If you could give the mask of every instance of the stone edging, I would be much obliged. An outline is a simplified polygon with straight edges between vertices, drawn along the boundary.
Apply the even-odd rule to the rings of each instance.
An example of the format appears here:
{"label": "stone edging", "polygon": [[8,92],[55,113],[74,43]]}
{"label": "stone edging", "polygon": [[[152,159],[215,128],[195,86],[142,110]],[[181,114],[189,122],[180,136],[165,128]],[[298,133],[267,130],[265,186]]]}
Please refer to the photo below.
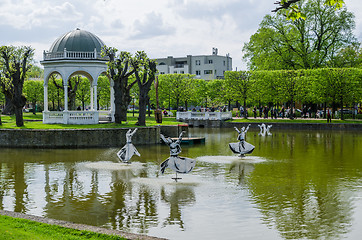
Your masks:
{"label": "stone edging", "polygon": [[120,236],[121,237],[132,240],[161,240],[166,238],[160,238],[149,236],[139,234],[127,233],[122,231],[109,229],[93,226],[82,224],[78,224],[61,220],[52,219],[48,218],[31,215],[25,214],[9,211],[4,210],[0,210],[0,215],[10,216],[9,217],[25,219],[42,223],[60,226],[63,227],[70,228],[78,230],[84,230],[103,234]]}

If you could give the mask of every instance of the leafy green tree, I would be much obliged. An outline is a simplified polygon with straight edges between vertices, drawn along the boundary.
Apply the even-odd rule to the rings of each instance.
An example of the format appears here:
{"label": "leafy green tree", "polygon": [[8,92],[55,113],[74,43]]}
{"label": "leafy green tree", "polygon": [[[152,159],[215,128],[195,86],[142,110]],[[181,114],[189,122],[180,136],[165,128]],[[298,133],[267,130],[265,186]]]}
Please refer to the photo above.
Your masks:
{"label": "leafy green tree", "polygon": [[36,114],[36,107],[38,102],[42,102],[44,97],[44,88],[43,86],[44,82],[39,80],[26,80],[24,83],[24,94],[26,97],[28,101],[32,103],[33,111],[34,114]]}
{"label": "leafy green tree", "polygon": [[[243,102],[243,106],[246,111],[246,107],[247,99],[250,97],[252,85],[253,81],[251,81],[251,76],[250,72],[244,71],[229,71],[225,72],[225,79],[227,88],[232,92],[234,99],[241,99]],[[244,117],[247,118],[247,114],[244,114]]]}
{"label": "leafy green tree", "polygon": [[30,64],[33,58],[34,51],[31,47],[27,46],[20,47],[8,46],[0,46],[0,84],[2,91],[5,95],[10,101],[13,106],[15,111],[16,121],[16,125],[19,127],[24,126],[23,115],[22,110],[26,103],[26,99],[23,93],[23,89],[24,81],[31,65]]}
{"label": "leafy green tree", "polygon": [[[61,88],[56,87],[62,85],[62,79],[58,78],[58,75],[54,74],[52,76],[51,74],[48,84],[48,99],[52,104],[52,109],[54,110],[58,109],[59,110],[61,105],[63,104],[64,94],[64,90]],[[57,107],[55,107],[55,103],[57,103]]]}
{"label": "leafy green tree", "polygon": [[27,78],[32,79],[39,79],[44,78],[44,70],[40,67],[35,65],[31,65],[31,69],[30,67],[29,71],[27,75]]}
{"label": "leafy green tree", "polygon": [[108,109],[110,102],[110,83],[108,77],[104,76],[100,76],[98,80],[98,85],[97,89],[98,93],[97,92],[98,101],[99,105]]}
{"label": "leafy green tree", "polygon": [[117,54],[118,50],[114,48],[109,47],[105,47],[101,55],[109,57],[108,66],[108,72],[110,76],[114,83],[113,87],[115,100],[114,99],[115,107],[115,122],[120,123],[127,120],[127,110],[128,106],[132,99],[130,95],[130,91],[132,87],[137,81],[135,80],[129,82],[130,76],[134,74],[135,70],[131,66],[131,62],[133,58],[131,54],[123,51]]}
{"label": "leafy green tree", "polygon": [[290,118],[293,119],[294,117],[294,109],[295,103],[297,96],[299,84],[298,86],[298,78],[299,76],[297,71],[288,70],[286,71],[277,71],[275,72],[275,76],[278,82],[278,88],[279,96],[281,97],[281,101],[284,102],[288,103],[290,107]]}
{"label": "leafy green tree", "polygon": [[138,85],[139,91],[139,112],[138,123],[141,127],[146,125],[146,107],[150,100],[149,96],[149,92],[152,84],[155,79],[155,75],[157,70],[155,61],[148,58],[146,53],[142,51],[138,51],[131,62],[131,63],[134,70],[134,74]]}
{"label": "leafy green tree", "polygon": [[277,14],[273,16],[267,15],[264,18],[258,30],[243,47],[244,58],[248,63],[249,68],[253,70],[290,69],[301,69],[318,68],[336,65],[335,56],[343,49],[357,42],[353,32],[355,26],[353,14],[344,7],[338,10],[328,5],[324,5],[322,0],[310,0],[301,2],[300,8],[306,15],[306,20],[298,19],[294,21],[286,19],[282,14]]}
{"label": "leafy green tree", "polygon": [[190,97],[190,92],[191,90],[190,85],[192,80],[193,82],[193,75],[187,74],[162,74],[164,75],[159,75],[159,94],[161,98],[168,98],[169,102],[174,101],[177,109],[179,108],[181,102],[186,101],[191,98]]}
{"label": "leafy green tree", "polygon": [[89,103],[90,97],[90,83],[88,79],[86,78],[80,78],[80,80],[77,88],[76,95],[76,99],[80,101],[82,105],[82,109],[84,110],[85,108],[85,104],[88,103]]}
{"label": "leafy green tree", "polygon": [[[302,11],[301,12],[297,3],[303,1],[301,0],[281,0],[274,3],[278,5],[278,7],[271,12],[285,11],[282,13],[285,14],[288,19],[296,20],[301,18],[304,19],[306,18],[305,14]],[[342,7],[344,3],[344,0],[323,0],[324,4],[330,6],[335,7],[333,8],[338,9]]]}

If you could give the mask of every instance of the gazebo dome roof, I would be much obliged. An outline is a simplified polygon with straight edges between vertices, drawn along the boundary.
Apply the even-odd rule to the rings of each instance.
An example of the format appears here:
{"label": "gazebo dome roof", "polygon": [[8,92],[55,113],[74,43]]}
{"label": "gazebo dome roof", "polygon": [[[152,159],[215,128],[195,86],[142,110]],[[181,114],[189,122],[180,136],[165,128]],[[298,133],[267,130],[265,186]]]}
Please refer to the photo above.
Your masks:
{"label": "gazebo dome roof", "polygon": [[56,40],[55,41],[50,48],[49,53],[63,52],[66,47],[66,51],[85,52],[93,52],[96,48],[97,52],[101,52],[102,47],[105,45],[102,40],[92,33],[89,32],[84,30],[80,30],[78,27],[77,29],[69,32],[63,35]]}

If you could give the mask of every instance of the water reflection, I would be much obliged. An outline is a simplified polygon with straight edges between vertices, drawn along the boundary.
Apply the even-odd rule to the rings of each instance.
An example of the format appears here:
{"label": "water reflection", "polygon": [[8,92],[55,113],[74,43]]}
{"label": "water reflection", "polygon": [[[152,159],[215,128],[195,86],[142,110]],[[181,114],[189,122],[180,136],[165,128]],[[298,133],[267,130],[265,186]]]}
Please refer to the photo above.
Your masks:
{"label": "water reflection", "polygon": [[272,239],[298,239],[302,238],[311,239],[323,238],[332,239],[358,235],[359,229],[354,227],[354,218],[359,218],[362,209],[362,193],[361,134],[353,132],[341,132],[273,131],[273,135],[264,137],[258,136],[258,130],[249,130],[246,140],[256,146],[253,154],[241,160],[232,154],[227,144],[234,141],[236,137],[233,129],[192,129],[191,134],[195,136],[206,136],[206,144],[191,146],[183,146],[183,156],[197,159],[195,170],[176,185],[171,178],[175,175],[171,170],[163,176],[159,176],[159,164],[169,156],[168,146],[137,146],[142,156],[131,160],[143,163],[142,167],[123,169],[101,168],[96,165],[110,165],[117,162],[116,149],[55,150],[3,149],[0,153],[0,209],[15,211],[75,222],[176,239],[224,238],[231,239],[240,239],[239,231],[244,230],[246,239],[255,239],[266,234]]}

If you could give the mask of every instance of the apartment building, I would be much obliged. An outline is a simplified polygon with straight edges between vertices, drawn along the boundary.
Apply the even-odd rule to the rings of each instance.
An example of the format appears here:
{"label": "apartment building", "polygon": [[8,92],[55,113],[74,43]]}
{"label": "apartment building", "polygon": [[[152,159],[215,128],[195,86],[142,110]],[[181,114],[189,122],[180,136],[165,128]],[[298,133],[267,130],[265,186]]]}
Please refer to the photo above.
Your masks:
{"label": "apartment building", "polygon": [[218,56],[218,48],[213,48],[212,55],[202,55],[196,56],[188,55],[185,57],[180,57],[176,58],[169,56],[166,58],[160,58],[156,59],[157,65],[158,74],[170,74],[175,73],[184,74],[182,73],[194,74],[196,78],[208,80],[217,79],[223,79],[225,71],[232,71],[232,59],[228,54],[225,56]]}

